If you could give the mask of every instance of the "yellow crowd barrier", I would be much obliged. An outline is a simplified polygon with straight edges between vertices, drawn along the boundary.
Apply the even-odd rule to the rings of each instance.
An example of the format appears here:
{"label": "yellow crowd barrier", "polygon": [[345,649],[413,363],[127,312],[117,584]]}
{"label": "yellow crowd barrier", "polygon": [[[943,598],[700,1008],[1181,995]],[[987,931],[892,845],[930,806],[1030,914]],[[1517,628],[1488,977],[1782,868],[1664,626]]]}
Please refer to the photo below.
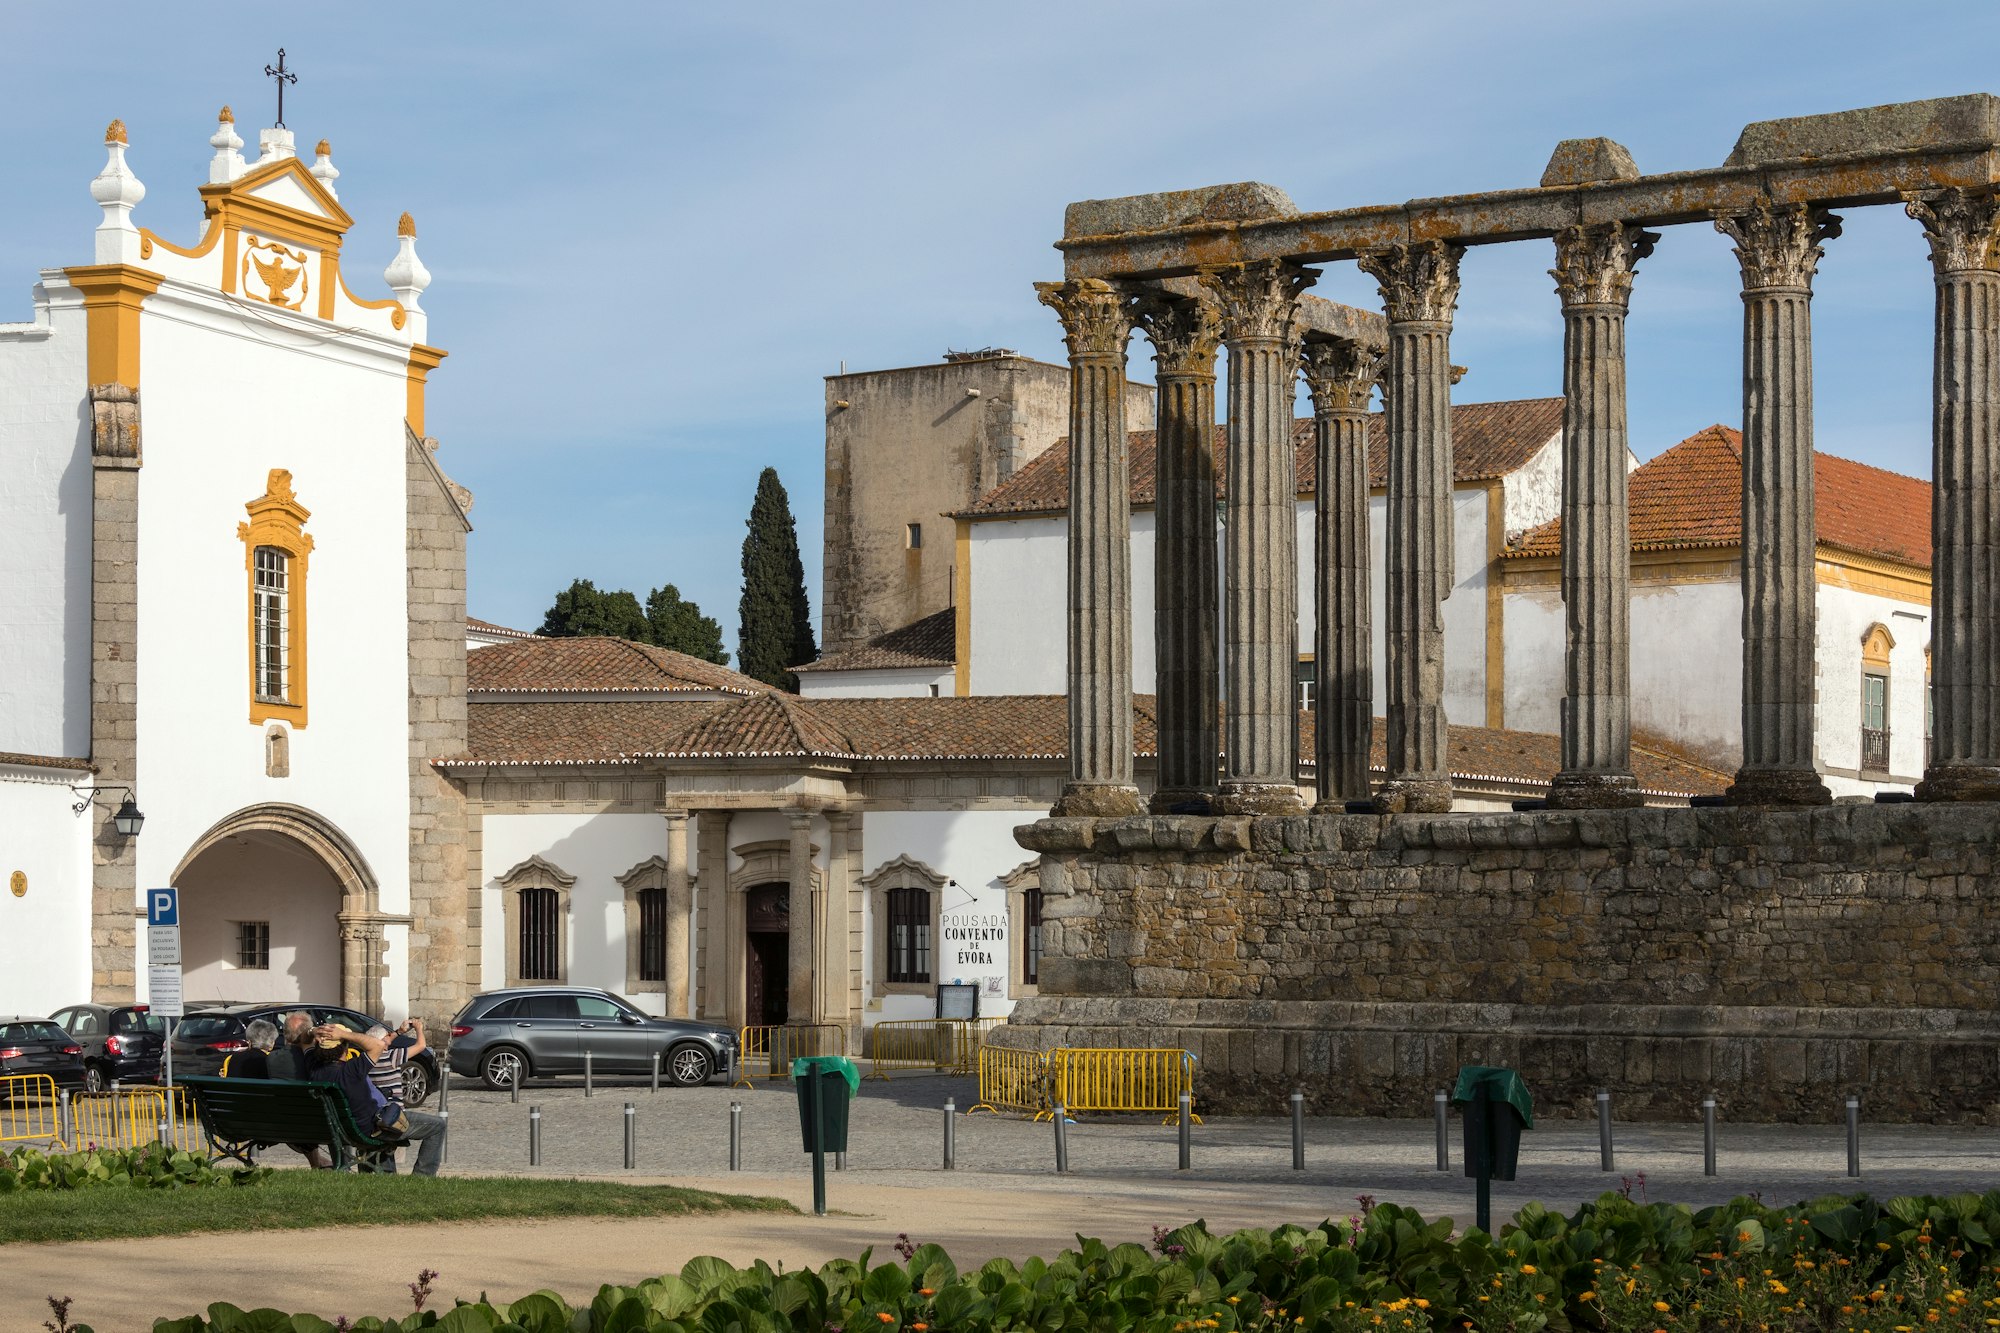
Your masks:
{"label": "yellow crowd barrier", "polygon": [[968,1072],[967,1053],[977,1047],[964,1020],[934,1018],[915,1020],[886,1020],[872,1025],[867,1031],[871,1062],[868,1077],[887,1080],[890,1069],[917,1069],[938,1072]]}
{"label": "yellow crowd barrier", "polygon": [[1183,1049],[1062,1048],[1051,1053],[1055,1101],[1072,1113],[1083,1111],[1177,1113],[1180,1093],[1193,1093],[1194,1056]]}
{"label": "yellow crowd barrier", "polygon": [[1029,1115],[1036,1121],[1052,1116],[1048,1057],[1041,1052],[984,1047],[978,1051],[978,1100],[966,1113],[982,1110],[994,1113],[1013,1111]]}
{"label": "yellow crowd barrier", "polygon": [[206,1144],[193,1101],[183,1090],[175,1089],[176,1102],[171,1120],[168,1114],[168,1092],[164,1089],[147,1087],[92,1093],[80,1092],[70,1096],[68,1141],[71,1148],[132,1148],[163,1141],[161,1125],[167,1123],[166,1142],[178,1149],[206,1153]]}
{"label": "yellow crowd barrier", "polygon": [[751,1087],[753,1078],[789,1078],[792,1060],[804,1057],[846,1054],[846,1036],[844,1027],[831,1024],[747,1026],[741,1029],[738,1047],[738,1076],[732,1086]]}
{"label": "yellow crowd barrier", "polygon": [[0,1077],[0,1142],[27,1141],[61,1141],[60,1103],[53,1079],[46,1075],[14,1075]]}

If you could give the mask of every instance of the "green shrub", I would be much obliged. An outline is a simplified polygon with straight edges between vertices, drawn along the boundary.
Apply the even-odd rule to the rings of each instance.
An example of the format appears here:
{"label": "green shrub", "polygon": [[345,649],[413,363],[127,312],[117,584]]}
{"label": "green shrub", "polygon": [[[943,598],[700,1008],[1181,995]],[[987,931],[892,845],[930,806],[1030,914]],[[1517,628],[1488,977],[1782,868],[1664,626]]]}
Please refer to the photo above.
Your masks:
{"label": "green shrub", "polygon": [[168,1188],[255,1185],[270,1177],[271,1168],[219,1170],[201,1156],[155,1143],[131,1149],[96,1149],[65,1153],[48,1153],[27,1147],[0,1154],[0,1194],[26,1190],[69,1190],[99,1187]]}
{"label": "green shrub", "polygon": [[581,1310],[544,1291],[504,1305],[482,1301],[357,1322],[214,1305],[206,1315],[155,1324],[155,1333],[401,1333],[422,1328],[451,1333],[1086,1333],[1582,1333],[1989,1333],[2000,1324],[1999,1191],[1982,1196],[1900,1198],[1879,1204],[1866,1196],[1834,1196],[1780,1210],[1746,1198],[1701,1211],[1607,1195],[1566,1217],[1531,1204],[1494,1238],[1388,1204],[1347,1222],[1212,1235],[1201,1222],[1156,1234],[1153,1249],[1084,1239],[1052,1261],[997,1259],[963,1274],[937,1245],[899,1246],[904,1261],[870,1266],[870,1255],[791,1274],[697,1257],[679,1272],[628,1288],[607,1286]]}

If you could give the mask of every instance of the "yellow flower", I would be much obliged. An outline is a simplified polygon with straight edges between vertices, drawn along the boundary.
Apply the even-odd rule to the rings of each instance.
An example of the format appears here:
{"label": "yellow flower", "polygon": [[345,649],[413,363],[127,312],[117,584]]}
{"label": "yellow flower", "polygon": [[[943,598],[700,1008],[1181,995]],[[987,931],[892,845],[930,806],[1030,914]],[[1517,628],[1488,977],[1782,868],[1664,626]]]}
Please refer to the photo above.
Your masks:
{"label": "yellow flower", "polygon": [[1423,1310],[1429,1308],[1429,1302],[1425,1299],[1421,1298],[1417,1298],[1413,1301],[1417,1309]]}
{"label": "yellow flower", "polygon": [[1578,1294],[1578,1300],[1581,1302],[1588,1302],[1595,1299],[1595,1292],[1591,1290],[1586,1290]]}
{"label": "yellow flower", "polygon": [[1530,1264],[1524,1264],[1521,1268],[1521,1273],[1532,1275],[1538,1271],[1534,1265]]}
{"label": "yellow flower", "polygon": [[1669,1312],[1671,1308],[1670,1304],[1664,1301],[1656,1300],[1651,1307],[1658,1312]]}
{"label": "yellow flower", "polygon": [[1240,1296],[1232,1295],[1226,1298],[1228,1303],[1233,1305],[1240,1303]]}
{"label": "yellow flower", "polygon": [[1785,1295],[1789,1294],[1789,1288],[1779,1281],[1775,1279],[1771,1279],[1769,1283],[1770,1288],[1773,1294],[1781,1295]]}

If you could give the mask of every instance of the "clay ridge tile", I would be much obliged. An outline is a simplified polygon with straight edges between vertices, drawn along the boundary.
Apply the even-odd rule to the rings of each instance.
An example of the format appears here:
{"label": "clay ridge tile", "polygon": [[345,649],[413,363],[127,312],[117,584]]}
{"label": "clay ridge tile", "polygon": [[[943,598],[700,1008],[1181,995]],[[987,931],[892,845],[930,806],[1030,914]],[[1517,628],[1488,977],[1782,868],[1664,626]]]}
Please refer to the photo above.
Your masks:
{"label": "clay ridge tile", "polygon": [[467,687],[470,692],[719,692],[743,695],[769,692],[772,687],[730,669],[679,652],[608,636],[554,637],[535,636],[483,648],[467,654]]}
{"label": "clay ridge tile", "polygon": [[956,609],[947,608],[910,624],[873,637],[859,647],[822,656],[814,662],[792,668],[796,672],[875,669],[947,668],[956,662]]}

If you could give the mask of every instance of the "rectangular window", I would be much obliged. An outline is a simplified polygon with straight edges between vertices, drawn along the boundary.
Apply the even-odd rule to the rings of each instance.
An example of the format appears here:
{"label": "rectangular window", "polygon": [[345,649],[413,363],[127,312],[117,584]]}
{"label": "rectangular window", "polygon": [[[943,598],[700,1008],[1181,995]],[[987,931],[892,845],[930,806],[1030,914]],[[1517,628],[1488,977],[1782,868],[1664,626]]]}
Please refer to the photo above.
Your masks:
{"label": "rectangular window", "polygon": [[887,895],[888,915],[888,981],[892,983],[926,983],[930,981],[931,955],[930,892],[924,888],[906,887],[893,890]]}
{"label": "rectangular window", "polygon": [[638,892],[639,919],[639,979],[643,981],[664,981],[666,970],[666,896],[664,888],[649,888]]}
{"label": "rectangular window", "polygon": [[1861,770],[1875,772],[1887,772],[1889,765],[1889,739],[1886,705],[1888,678],[1885,674],[1867,672],[1863,675]]}
{"label": "rectangular window", "polygon": [[922,549],[922,525],[918,523],[908,523],[906,527],[906,545],[908,549]]}
{"label": "rectangular window", "polygon": [[1301,711],[1313,711],[1315,706],[1316,678],[1316,663],[1311,660],[1304,660],[1297,663],[1295,672],[1296,694],[1296,707]]}
{"label": "rectangular window", "polygon": [[557,892],[552,888],[536,887],[519,890],[520,939],[519,944],[520,979],[524,981],[560,981],[559,901]]}
{"label": "rectangular window", "polygon": [[270,965],[270,929],[268,921],[243,921],[237,923],[238,943],[238,954],[237,967],[245,969],[268,970]]}
{"label": "rectangular window", "polygon": [[289,703],[288,621],[289,609],[287,554],[278,548],[261,546],[255,549],[255,574],[253,616],[253,630],[255,645],[255,690],[259,702]]}
{"label": "rectangular window", "polygon": [[1025,985],[1038,985],[1040,963],[1042,952],[1042,926],[1043,892],[1039,887],[1025,891],[1023,895],[1023,920],[1022,924],[1023,952],[1022,980]]}

